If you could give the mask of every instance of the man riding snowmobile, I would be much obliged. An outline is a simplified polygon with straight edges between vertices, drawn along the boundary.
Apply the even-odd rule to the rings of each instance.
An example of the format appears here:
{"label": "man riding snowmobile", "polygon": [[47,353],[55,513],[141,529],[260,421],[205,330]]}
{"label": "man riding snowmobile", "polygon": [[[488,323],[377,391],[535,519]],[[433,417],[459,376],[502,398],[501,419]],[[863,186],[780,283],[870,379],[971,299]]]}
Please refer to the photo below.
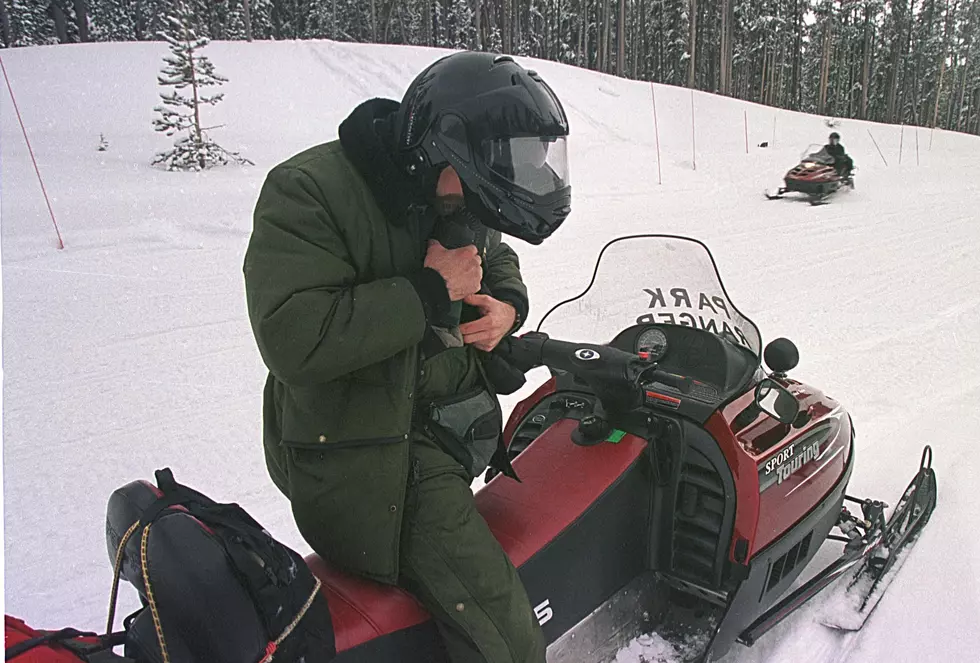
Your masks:
{"label": "man riding snowmobile", "polygon": [[489,465],[513,476],[502,440],[491,350],[526,318],[528,302],[516,254],[499,239],[502,232],[538,245],[555,231],[571,210],[564,143],[570,129],[560,102],[542,78],[505,56],[464,51],[436,61],[415,78],[401,102],[376,98],[359,105],[339,127],[339,140],[309,149],[271,169],[257,203],[244,269],[249,316],[258,347],[270,372],[264,392],[264,447],[270,476],[290,501],[298,528],[313,550],[338,568],[410,590],[434,616],[453,663],[545,663],[545,641],[517,572],[477,510],[469,483]]}
{"label": "man riding snowmobile", "polygon": [[829,155],[833,157],[835,162],[834,166],[838,175],[843,178],[848,178],[854,166],[853,161],[850,156],[846,154],[844,146],[840,143],[840,135],[836,132],[832,132],[829,136],[829,142],[823,148]]}

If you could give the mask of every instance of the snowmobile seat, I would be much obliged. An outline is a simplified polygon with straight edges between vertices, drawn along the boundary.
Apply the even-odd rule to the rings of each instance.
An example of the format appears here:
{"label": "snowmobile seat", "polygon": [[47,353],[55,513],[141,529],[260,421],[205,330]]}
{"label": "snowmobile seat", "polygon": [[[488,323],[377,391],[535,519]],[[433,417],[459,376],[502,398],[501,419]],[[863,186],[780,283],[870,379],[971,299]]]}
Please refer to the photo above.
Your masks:
{"label": "snowmobile seat", "polygon": [[[522,483],[498,475],[476,494],[476,506],[513,563],[519,568],[583,515],[593,504],[640,456],[646,445],[642,440],[628,436],[619,443],[585,447],[573,444],[569,437],[579,422],[564,418],[552,425],[512,462]],[[337,652],[342,652],[374,639],[429,621],[429,615],[415,599],[405,591],[341,572],[313,553],[305,559],[313,571],[321,580],[328,600],[335,633]]]}

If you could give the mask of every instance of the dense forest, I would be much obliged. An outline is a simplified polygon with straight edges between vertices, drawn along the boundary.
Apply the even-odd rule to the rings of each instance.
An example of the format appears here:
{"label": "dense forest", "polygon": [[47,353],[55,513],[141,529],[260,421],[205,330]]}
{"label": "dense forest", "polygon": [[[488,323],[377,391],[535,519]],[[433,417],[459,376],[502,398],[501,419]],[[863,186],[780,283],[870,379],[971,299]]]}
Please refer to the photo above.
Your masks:
{"label": "dense forest", "polygon": [[549,59],[623,77],[686,86],[780,107],[825,115],[931,126],[980,134],[980,0],[0,0],[2,42],[4,47],[95,41],[157,40],[168,15],[183,1],[195,18],[197,33],[218,40],[327,38],[337,40],[480,49]]}

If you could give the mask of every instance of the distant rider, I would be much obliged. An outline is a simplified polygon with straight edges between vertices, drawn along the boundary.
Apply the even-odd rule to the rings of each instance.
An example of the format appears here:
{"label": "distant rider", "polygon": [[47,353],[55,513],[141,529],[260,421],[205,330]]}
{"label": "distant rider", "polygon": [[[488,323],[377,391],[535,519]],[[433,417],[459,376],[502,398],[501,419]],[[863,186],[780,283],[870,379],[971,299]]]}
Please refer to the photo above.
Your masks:
{"label": "distant rider", "polygon": [[840,135],[836,132],[832,132],[829,136],[829,143],[822,148],[834,158],[836,172],[843,178],[848,178],[854,166],[852,158],[846,154],[844,146],[840,142]]}

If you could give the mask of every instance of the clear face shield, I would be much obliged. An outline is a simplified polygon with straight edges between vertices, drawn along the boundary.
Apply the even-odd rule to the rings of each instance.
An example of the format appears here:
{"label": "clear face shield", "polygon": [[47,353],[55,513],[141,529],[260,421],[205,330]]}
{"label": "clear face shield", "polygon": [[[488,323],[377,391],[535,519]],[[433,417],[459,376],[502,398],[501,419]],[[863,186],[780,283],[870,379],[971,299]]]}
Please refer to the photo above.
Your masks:
{"label": "clear face shield", "polygon": [[494,139],[485,141],[484,152],[487,164],[490,170],[516,188],[537,195],[548,195],[569,186],[569,174],[566,136],[557,137],[519,137]]}

